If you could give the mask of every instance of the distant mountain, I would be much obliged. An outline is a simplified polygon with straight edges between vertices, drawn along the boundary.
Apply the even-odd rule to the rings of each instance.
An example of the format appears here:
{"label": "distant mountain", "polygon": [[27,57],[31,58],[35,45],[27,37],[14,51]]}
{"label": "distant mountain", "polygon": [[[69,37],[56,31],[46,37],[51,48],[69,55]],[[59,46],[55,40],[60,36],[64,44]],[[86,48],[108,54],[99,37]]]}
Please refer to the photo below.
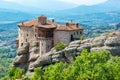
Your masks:
{"label": "distant mountain", "polygon": [[49,2],[46,0],[40,0],[42,1],[37,0],[33,0],[29,1],[30,0],[24,0],[24,3],[18,3],[13,1],[7,0],[9,1],[5,0],[0,0],[0,8],[12,9],[21,11],[25,12],[36,13],[43,13],[49,11],[61,10],[65,9],[69,9],[75,7],[76,7],[76,5],[72,3],[68,3],[57,0],[50,0],[50,2]]}
{"label": "distant mountain", "polygon": [[73,14],[77,13],[81,14],[80,13],[84,14],[89,13],[93,13],[106,12],[116,11],[120,11],[120,5],[119,7],[120,3],[120,0],[109,0],[105,2],[100,4],[89,6],[84,5],[80,6],[70,9],[66,10],[62,10],[61,13],[69,13]]}
{"label": "distant mountain", "polygon": [[35,17],[36,16],[28,13],[15,10],[9,9],[0,8],[0,23],[3,23],[1,22],[2,20],[4,24],[4,21],[16,21],[27,20]]}

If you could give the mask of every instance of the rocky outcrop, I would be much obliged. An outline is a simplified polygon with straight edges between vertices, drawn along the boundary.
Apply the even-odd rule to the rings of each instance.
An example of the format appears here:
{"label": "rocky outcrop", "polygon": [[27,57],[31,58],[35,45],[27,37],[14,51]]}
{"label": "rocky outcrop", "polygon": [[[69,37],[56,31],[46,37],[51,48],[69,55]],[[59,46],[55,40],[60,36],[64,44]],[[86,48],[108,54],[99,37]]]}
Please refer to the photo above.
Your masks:
{"label": "rocky outcrop", "polygon": [[28,64],[29,52],[29,44],[28,43],[24,43],[24,45],[20,48],[18,48],[18,50],[17,55],[14,61],[13,62],[13,66],[21,68],[27,69]]}
{"label": "rocky outcrop", "polygon": [[51,51],[40,56],[39,51],[39,43],[34,41],[30,45],[29,47],[26,42],[23,46],[23,47],[18,49],[18,54],[15,59],[13,63],[13,65],[17,67],[24,68],[27,70],[27,75],[31,75],[31,72],[35,71],[34,70],[34,68],[39,67],[44,67],[57,62],[61,62],[60,61],[69,63],[73,61],[74,61],[75,57],[76,56],[80,54],[83,49],[87,49],[90,52],[98,51],[103,50],[107,50],[111,52],[113,54],[111,55],[116,55],[120,56],[120,32],[114,32],[110,33],[106,33],[100,36],[95,38],[91,38],[83,40],[79,40],[71,42],[64,50],[58,51],[57,51],[53,49],[51,49]]}

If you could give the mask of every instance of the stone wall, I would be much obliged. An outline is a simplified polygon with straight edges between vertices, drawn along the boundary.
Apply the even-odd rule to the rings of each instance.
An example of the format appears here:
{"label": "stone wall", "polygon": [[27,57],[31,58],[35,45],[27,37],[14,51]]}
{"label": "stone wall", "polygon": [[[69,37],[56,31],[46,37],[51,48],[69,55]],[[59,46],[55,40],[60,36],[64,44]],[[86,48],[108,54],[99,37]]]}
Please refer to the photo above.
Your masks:
{"label": "stone wall", "polygon": [[36,35],[34,27],[29,27],[31,28],[27,27],[19,27],[19,33],[18,31],[19,35],[19,47],[23,46],[22,45],[22,43],[27,42],[31,42],[35,39],[35,35]]}
{"label": "stone wall", "polygon": [[74,31],[70,31],[69,34],[69,40],[71,37],[72,34],[75,41],[76,40],[80,39],[80,37],[82,34],[82,30],[76,30]]}
{"label": "stone wall", "polygon": [[66,44],[69,44],[71,41],[71,37],[72,35],[74,40],[78,39],[76,40],[80,39],[80,37],[82,34],[82,30],[76,30],[74,31],[54,31],[54,45],[58,43],[58,42],[62,42]]}
{"label": "stone wall", "polygon": [[41,56],[48,52],[48,50],[49,52],[52,47],[53,47],[52,42],[53,44],[53,39],[51,38],[38,38],[39,45],[40,55]]}
{"label": "stone wall", "polygon": [[69,32],[67,31],[54,31],[54,45],[55,45],[60,42],[62,42],[66,44],[69,44],[70,40]]}

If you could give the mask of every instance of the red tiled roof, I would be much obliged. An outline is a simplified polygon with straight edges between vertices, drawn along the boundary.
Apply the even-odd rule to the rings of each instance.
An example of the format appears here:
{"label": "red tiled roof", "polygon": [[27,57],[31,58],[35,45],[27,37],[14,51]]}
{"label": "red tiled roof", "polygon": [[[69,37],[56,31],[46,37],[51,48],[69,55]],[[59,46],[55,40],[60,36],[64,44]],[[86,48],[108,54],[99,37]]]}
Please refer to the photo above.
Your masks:
{"label": "red tiled roof", "polygon": [[76,26],[59,26],[61,25],[57,26],[56,30],[83,30],[83,28],[79,26],[78,27]]}
{"label": "red tiled roof", "polygon": [[48,23],[44,25],[38,24],[37,27],[42,28],[56,28],[56,27],[55,23],[51,22],[46,22]]}
{"label": "red tiled roof", "polygon": [[[83,30],[83,28],[79,26],[78,27],[75,25],[66,26],[58,24],[53,23],[51,22],[47,22],[47,24],[45,25],[38,24],[38,20],[32,20],[18,24],[19,27],[32,27],[33,26],[43,28],[56,28],[56,30]],[[72,23],[71,22],[71,24],[72,24]]]}
{"label": "red tiled roof", "polygon": [[38,24],[38,20],[31,20],[29,21],[20,23],[20,24],[17,25],[21,27],[26,27],[37,26]]}

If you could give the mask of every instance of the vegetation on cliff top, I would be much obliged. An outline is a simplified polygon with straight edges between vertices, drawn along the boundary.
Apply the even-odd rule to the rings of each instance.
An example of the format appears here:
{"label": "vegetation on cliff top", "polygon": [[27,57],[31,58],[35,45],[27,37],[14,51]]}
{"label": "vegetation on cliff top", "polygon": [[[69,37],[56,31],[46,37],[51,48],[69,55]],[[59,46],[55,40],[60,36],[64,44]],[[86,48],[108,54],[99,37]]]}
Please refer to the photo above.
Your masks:
{"label": "vegetation on cliff top", "polygon": [[90,52],[90,53],[86,51],[83,51],[81,55],[81,56],[76,57],[76,60],[71,64],[65,64],[61,62],[54,65],[52,65],[47,68],[42,69],[40,68],[35,69],[35,72],[31,79],[34,80],[120,80],[120,67],[119,69],[120,65],[120,57],[115,57],[110,55],[110,53],[106,51],[94,52]]}
{"label": "vegetation on cliff top", "polygon": [[61,42],[60,42],[54,46],[54,49],[57,51],[59,51],[65,48],[66,46],[67,45]]}
{"label": "vegetation on cliff top", "polygon": [[[114,56],[111,55],[108,51],[92,52],[87,52],[85,49],[80,56],[76,57],[76,59],[73,63],[69,64],[60,62],[61,63],[56,63],[55,65],[51,65],[46,68],[37,68],[36,67],[35,72],[32,76],[30,80],[120,80],[120,57]],[[18,73],[17,71],[16,73]],[[13,77],[12,75],[11,77]]]}

